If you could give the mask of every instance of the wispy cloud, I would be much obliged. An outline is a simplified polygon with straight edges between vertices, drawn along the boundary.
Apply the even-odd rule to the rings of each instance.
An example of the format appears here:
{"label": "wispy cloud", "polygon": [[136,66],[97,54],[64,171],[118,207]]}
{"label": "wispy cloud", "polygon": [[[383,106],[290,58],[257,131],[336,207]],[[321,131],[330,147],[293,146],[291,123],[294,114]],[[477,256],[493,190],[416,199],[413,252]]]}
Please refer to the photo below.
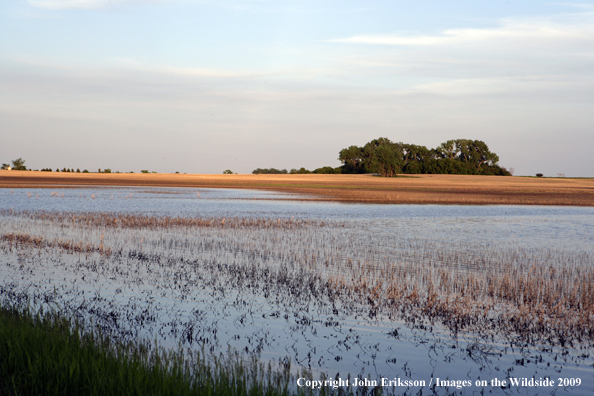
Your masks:
{"label": "wispy cloud", "polygon": [[[34,7],[57,10],[62,9],[93,9],[102,8],[106,6],[114,3],[113,1],[105,0],[28,0],[28,4]],[[120,3],[124,1],[117,1],[114,2]]]}
{"label": "wispy cloud", "polygon": [[281,9],[285,10],[294,8],[295,4],[284,1],[258,0],[27,0],[28,4],[33,7],[53,10],[74,9],[101,9],[126,4],[161,3],[180,3],[217,6],[237,11],[260,12],[269,12]]}
{"label": "wispy cloud", "polygon": [[291,76],[298,79],[302,79],[308,76],[329,72],[324,69],[317,69],[289,68],[270,70],[258,70],[214,68],[186,67],[164,64],[157,65],[151,64],[145,64],[133,58],[120,57],[106,59],[102,65],[74,64],[66,64],[49,60],[43,57],[29,56],[21,56],[10,58],[0,58],[6,65],[10,64],[16,69],[33,68],[39,71],[65,73],[70,75],[89,76],[124,74],[133,74],[137,76],[151,76],[155,78],[193,78],[226,80],[230,82],[241,80],[255,80],[280,76]]}
{"label": "wispy cloud", "polygon": [[[390,82],[402,83],[413,92],[432,92],[440,95],[445,94],[467,95],[508,93],[554,91],[561,89],[582,95],[585,88],[589,89],[594,79],[594,12],[579,12],[548,17],[510,18],[500,20],[494,27],[449,29],[433,35],[362,35],[333,40],[333,43],[352,44],[338,47],[344,52],[342,68],[350,70],[354,74],[369,76],[381,76],[381,86],[390,86]],[[582,86],[576,85],[575,81],[582,81]]]}
{"label": "wispy cloud", "polygon": [[154,3],[163,2],[160,0],[28,0],[28,5],[35,7],[53,10],[72,9],[100,9],[121,4],[138,3]]}
{"label": "wispy cloud", "polygon": [[481,43],[494,40],[558,40],[575,39],[586,40],[594,42],[594,15],[590,13],[582,13],[574,16],[568,15],[565,21],[556,21],[544,18],[538,19],[506,19],[501,21],[499,26],[490,28],[466,28],[448,29],[437,35],[422,35],[414,36],[392,35],[360,35],[344,38],[329,40],[330,42],[397,46],[442,46],[472,43]]}

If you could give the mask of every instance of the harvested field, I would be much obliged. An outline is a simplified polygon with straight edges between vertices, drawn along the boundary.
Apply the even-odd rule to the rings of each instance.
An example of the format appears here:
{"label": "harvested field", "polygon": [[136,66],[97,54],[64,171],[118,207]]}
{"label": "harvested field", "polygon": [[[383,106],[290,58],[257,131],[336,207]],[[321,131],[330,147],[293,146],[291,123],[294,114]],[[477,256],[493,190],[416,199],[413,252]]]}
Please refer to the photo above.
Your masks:
{"label": "harvested field", "polygon": [[0,188],[44,188],[91,186],[138,186],[173,187],[230,188],[268,190],[304,194],[304,199],[326,201],[405,204],[457,204],[480,205],[492,204],[513,205],[555,205],[594,206],[594,179],[544,178],[454,175],[415,175],[387,178],[364,175],[193,175],[179,174],[113,174],[51,173],[16,171],[0,171]]}

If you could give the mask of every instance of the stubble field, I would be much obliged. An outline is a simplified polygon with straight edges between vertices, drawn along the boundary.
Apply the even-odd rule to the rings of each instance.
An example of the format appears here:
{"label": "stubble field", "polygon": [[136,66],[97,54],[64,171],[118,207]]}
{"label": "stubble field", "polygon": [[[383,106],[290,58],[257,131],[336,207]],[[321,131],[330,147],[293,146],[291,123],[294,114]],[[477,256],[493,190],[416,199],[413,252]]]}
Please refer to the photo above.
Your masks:
{"label": "stubble field", "polygon": [[432,204],[509,205],[555,205],[594,206],[594,179],[548,178],[454,175],[410,175],[393,178],[386,178],[367,175],[252,175],[141,174],[51,173],[16,171],[0,171],[0,188],[15,188],[85,186],[142,186],[165,187],[233,188],[278,191],[304,194],[304,199],[330,201],[372,203]]}

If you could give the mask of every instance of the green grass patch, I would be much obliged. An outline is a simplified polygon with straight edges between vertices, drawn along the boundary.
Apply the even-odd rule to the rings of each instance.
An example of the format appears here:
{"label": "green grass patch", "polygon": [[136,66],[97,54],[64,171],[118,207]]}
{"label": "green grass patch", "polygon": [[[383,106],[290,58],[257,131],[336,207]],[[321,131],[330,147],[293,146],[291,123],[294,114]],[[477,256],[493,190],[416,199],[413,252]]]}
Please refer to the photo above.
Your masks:
{"label": "green grass patch", "polygon": [[115,342],[104,337],[98,332],[84,332],[70,321],[53,312],[35,314],[10,307],[0,307],[0,395],[214,395],[286,395],[290,393],[290,381],[294,383],[288,367],[273,369],[270,364],[264,365],[255,358],[246,362],[237,352],[216,358],[206,358],[204,354],[193,353],[190,358],[179,351],[168,352],[156,347],[150,348],[143,344]]}

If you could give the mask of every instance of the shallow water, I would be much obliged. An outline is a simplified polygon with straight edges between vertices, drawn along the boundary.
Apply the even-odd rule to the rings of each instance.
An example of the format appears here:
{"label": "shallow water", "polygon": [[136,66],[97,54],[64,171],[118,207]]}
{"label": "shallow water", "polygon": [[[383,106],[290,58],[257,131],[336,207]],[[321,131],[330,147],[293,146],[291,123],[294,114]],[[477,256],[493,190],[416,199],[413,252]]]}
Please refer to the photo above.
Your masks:
{"label": "shallow water", "polygon": [[249,217],[327,219],[357,222],[359,229],[375,235],[382,233],[404,232],[415,237],[458,241],[481,240],[522,243],[528,245],[584,249],[594,253],[594,207],[521,206],[411,205],[348,204],[325,202],[296,201],[304,196],[264,191],[225,189],[160,188],[122,187],[118,188],[19,189],[0,189],[0,208],[19,210],[76,211],[132,213],[161,216],[202,217]]}
{"label": "shallow water", "polygon": [[[79,227],[67,222],[41,221],[5,213],[0,224],[0,234],[17,233],[42,236],[49,240],[71,240],[109,247],[117,253],[107,257],[94,253],[74,253],[51,247],[10,247],[3,241],[0,268],[4,298],[19,299],[35,306],[55,306],[82,320],[91,320],[114,337],[157,340],[161,346],[203,348],[218,354],[229,347],[260,355],[263,360],[291,358],[294,370],[299,367],[343,378],[348,377],[426,380],[425,387],[410,387],[409,392],[428,392],[431,379],[472,380],[472,385],[458,390],[468,394],[486,392],[511,394],[564,393],[565,389],[554,387],[544,392],[536,387],[497,388],[490,385],[491,379],[528,378],[579,378],[583,384],[569,388],[570,394],[591,394],[594,387],[592,348],[588,344],[565,349],[554,345],[512,343],[500,334],[453,333],[438,323],[411,323],[381,310],[370,315],[369,306],[354,300],[334,301],[322,284],[331,277],[383,274],[389,268],[441,268],[462,274],[487,272],[506,262],[529,269],[535,266],[562,268],[569,266],[592,268],[594,253],[594,208],[554,207],[401,205],[376,205],[297,201],[291,195],[257,191],[162,188],[87,188],[79,189],[0,189],[0,209],[78,213],[103,212],[175,217],[232,218],[264,218],[290,225],[291,219],[313,222],[286,228],[131,229]],[[458,389],[440,387],[432,389],[439,394]],[[488,387],[476,386],[476,380],[490,382]]]}

